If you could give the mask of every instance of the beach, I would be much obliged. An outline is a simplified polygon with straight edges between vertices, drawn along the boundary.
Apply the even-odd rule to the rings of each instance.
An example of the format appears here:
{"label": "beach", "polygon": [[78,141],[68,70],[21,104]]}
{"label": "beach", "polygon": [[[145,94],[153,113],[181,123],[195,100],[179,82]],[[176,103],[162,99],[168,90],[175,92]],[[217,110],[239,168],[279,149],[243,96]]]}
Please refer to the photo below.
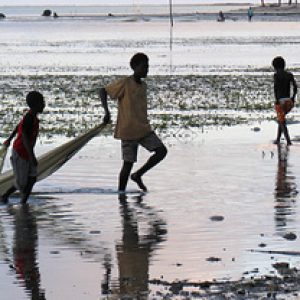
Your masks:
{"label": "beach", "polygon": [[[288,67],[299,81],[299,24],[292,16],[284,15],[284,21],[271,16],[269,21],[259,19],[218,22],[212,19],[190,17],[196,8],[180,9],[174,23],[171,50],[169,18],[155,15],[154,8],[148,8],[147,15],[152,20],[132,19],[133,12],[114,20],[106,16],[106,10],[96,11],[103,17],[41,18],[37,7],[22,15],[16,8],[6,8],[7,19],[1,20],[0,75],[1,96],[0,141],[4,140],[25,111],[24,95],[35,88],[45,95],[46,111],[41,116],[41,132],[36,149],[38,156],[55,148],[102,122],[103,112],[97,90],[114,79],[130,74],[128,62],[133,53],[140,51],[149,54],[148,99],[149,118],[153,127],[168,147],[168,157],[144,178],[150,192],[141,193],[130,180],[126,199],[119,196],[117,189],[118,174],[121,166],[120,142],[112,137],[117,110],[115,101],[109,101],[113,123],[84,147],[58,171],[36,185],[27,205],[20,205],[18,194],[12,197],[7,205],[0,204],[0,276],[1,300],[43,299],[47,300],[137,299],[299,299],[299,229],[298,182],[300,159],[299,108],[298,103],[288,116],[288,126],[293,142],[291,147],[273,145],[277,128],[275,119],[271,62],[275,55],[286,57]],[[141,148],[135,170],[148,158],[149,153]],[[4,170],[10,169],[9,155],[5,161]],[[85,14],[90,11],[76,9],[76,14]],[[238,7],[227,7],[227,11],[242,9]],[[211,7],[198,12],[206,15]]]}

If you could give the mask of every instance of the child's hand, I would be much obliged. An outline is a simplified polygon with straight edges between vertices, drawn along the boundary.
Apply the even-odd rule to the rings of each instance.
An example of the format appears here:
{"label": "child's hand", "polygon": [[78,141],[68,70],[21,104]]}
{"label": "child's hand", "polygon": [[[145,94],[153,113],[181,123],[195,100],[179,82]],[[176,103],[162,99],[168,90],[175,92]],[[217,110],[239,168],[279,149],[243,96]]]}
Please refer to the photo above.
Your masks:
{"label": "child's hand", "polygon": [[9,147],[10,145],[10,140],[8,139],[4,141],[3,144],[4,146]]}

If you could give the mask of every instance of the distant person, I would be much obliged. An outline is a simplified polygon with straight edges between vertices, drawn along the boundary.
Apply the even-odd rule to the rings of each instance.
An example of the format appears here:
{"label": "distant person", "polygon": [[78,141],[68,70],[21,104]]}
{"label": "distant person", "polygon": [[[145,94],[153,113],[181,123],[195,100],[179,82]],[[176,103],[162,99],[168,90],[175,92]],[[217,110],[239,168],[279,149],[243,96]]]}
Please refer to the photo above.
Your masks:
{"label": "distant person", "polygon": [[[281,136],[283,132],[288,145],[292,144],[288,131],[286,123],[286,114],[294,107],[295,99],[297,92],[297,86],[296,82],[292,73],[285,70],[285,61],[282,57],[278,56],[273,59],[272,64],[275,70],[274,77],[274,83],[275,105],[275,109],[277,113],[278,127],[277,137],[274,143],[279,145]],[[291,85],[293,88],[293,93],[291,97]]]}
{"label": "distant person", "polygon": [[99,90],[102,104],[105,110],[104,123],[109,123],[111,118],[107,102],[107,94],[113,99],[118,99],[118,114],[114,137],[121,140],[121,144],[123,160],[123,165],[119,175],[119,192],[125,192],[127,184],[133,165],[137,159],[138,146],[140,145],[149,151],[154,153],[149,159],[141,168],[131,175],[131,179],[136,183],[141,190],[148,191],[142,180],[142,176],[148,171],[165,158],[167,151],[166,147],[152,129],[149,123],[147,113],[147,84],[141,79],[147,77],[149,65],[148,63],[149,59],[144,53],[137,53],[130,59],[130,65],[133,71],[132,75],[118,80]]}
{"label": "distant person", "polygon": [[219,13],[217,21],[220,22],[224,22],[225,21],[225,17],[223,12],[221,11],[219,11]]}
{"label": "distant person", "polygon": [[251,22],[254,15],[254,11],[253,11],[252,7],[249,7],[247,14],[248,16],[248,21]]}
{"label": "distant person", "polygon": [[45,105],[44,98],[42,94],[36,91],[32,91],[27,94],[26,98],[26,102],[29,108],[28,112],[24,116],[10,136],[4,143],[8,146],[16,134],[18,135],[14,141],[11,160],[15,179],[15,185],[2,196],[2,201],[6,203],[10,195],[18,189],[21,194],[21,203],[25,204],[29,196],[36,181],[37,171],[37,160],[34,151],[34,149],[39,131],[39,120],[37,117],[38,114],[43,112]]}

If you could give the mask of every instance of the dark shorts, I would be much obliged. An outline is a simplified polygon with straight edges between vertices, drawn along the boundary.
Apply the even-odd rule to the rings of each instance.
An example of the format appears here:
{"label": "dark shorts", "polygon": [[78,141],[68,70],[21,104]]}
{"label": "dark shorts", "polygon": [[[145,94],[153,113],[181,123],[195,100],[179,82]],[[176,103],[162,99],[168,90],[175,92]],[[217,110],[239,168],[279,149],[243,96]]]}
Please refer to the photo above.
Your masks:
{"label": "dark shorts", "polygon": [[152,133],[143,138],[142,138],[138,140],[123,140],[121,141],[122,153],[123,160],[129,162],[135,162],[137,161],[137,157],[138,147],[140,145],[146,149],[150,152],[152,152],[161,147],[164,147],[164,145],[158,136],[153,132]]}
{"label": "dark shorts", "polygon": [[28,182],[29,177],[36,177],[37,175],[37,166],[33,165],[31,161],[21,158],[16,151],[13,150],[12,153],[11,161],[13,169],[15,180],[15,185],[19,190],[19,191],[23,192]]}

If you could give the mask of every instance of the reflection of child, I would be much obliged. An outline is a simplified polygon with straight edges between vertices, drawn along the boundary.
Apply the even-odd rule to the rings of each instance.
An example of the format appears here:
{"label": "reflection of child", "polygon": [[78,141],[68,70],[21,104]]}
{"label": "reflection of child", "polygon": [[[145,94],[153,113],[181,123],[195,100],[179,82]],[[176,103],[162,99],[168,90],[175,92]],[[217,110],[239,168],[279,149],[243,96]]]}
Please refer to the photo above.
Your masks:
{"label": "reflection of child", "polygon": [[17,126],[10,136],[4,143],[9,145],[14,136],[18,134],[13,144],[12,158],[11,158],[15,179],[15,187],[13,187],[2,196],[2,201],[7,202],[9,195],[13,193],[18,188],[21,194],[21,202],[26,203],[36,179],[37,171],[37,160],[34,153],[34,149],[39,130],[39,121],[36,114],[43,112],[45,104],[43,95],[35,91],[27,93],[26,102],[30,109],[24,116],[20,123]]}
{"label": "reflection of child", "polygon": [[[286,124],[286,114],[294,107],[295,97],[297,93],[297,86],[296,82],[292,73],[285,70],[285,60],[281,57],[274,57],[272,64],[275,70],[274,79],[275,108],[277,115],[278,124],[278,128],[277,137],[274,143],[276,144],[280,143],[281,134],[283,133],[286,139],[288,145],[292,145]],[[293,93],[292,97],[290,96],[291,84],[293,87]]]}

